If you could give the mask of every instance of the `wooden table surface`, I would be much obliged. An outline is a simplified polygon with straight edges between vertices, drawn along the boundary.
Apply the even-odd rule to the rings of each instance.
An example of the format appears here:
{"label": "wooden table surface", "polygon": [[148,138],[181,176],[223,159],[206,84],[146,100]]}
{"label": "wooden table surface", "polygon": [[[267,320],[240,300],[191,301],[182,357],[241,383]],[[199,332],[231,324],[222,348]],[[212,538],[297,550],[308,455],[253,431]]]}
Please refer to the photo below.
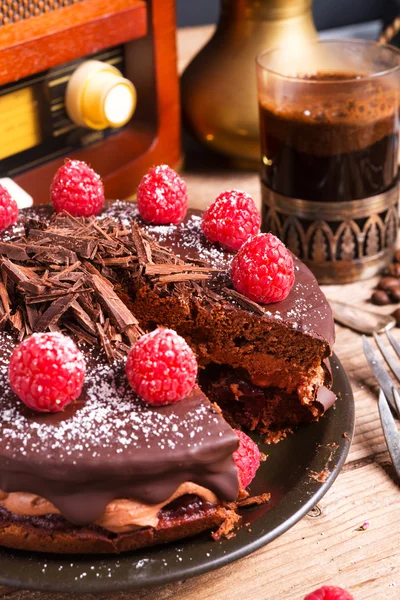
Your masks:
{"label": "wooden table surface", "polygon": [[[215,572],[182,582],[139,592],[92,595],[72,595],[75,600],[235,600],[302,600],[307,593],[322,585],[339,585],[349,590],[356,600],[398,600],[400,595],[400,489],[396,483],[384,442],[377,409],[377,387],[362,353],[361,336],[338,326],[335,350],[346,370],[352,384],[356,406],[356,431],[347,462],[335,483],[319,504],[320,513],[317,517],[309,515],[275,541],[248,557]],[[193,205],[202,206],[207,204],[222,190],[233,187],[243,188],[260,202],[258,175],[253,173],[233,172],[203,157],[201,153],[191,151],[185,175]],[[328,298],[341,299],[361,306],[365,305],[375,281],[370,281],[342,286],[326,286],[324,290]],[[205,27],[180,31],[179,38],[180,69],[211,33],[211,28]],[[12,600],[56,600],[73,597],[69,595],[12,590],[0,587],[0,596]],[[366,531],[356,531],[365,522],[370,524]],[[400,342],[400,330],[395,330],[395,335]]]}

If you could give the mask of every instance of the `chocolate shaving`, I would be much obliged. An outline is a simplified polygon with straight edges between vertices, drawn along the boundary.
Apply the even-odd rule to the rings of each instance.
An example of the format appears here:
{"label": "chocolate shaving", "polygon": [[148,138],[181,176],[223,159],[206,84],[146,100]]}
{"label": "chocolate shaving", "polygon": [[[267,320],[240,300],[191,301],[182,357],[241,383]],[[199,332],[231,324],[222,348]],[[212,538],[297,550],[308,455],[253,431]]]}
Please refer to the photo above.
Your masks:
{"label": "chocolate shaving", "polygon": [[96,293],[97,293],[99,302],[108,310],[119,327],[123,331],[131,325],[138,325],[138,321],[124,303],[120,299],[109,284],[105,282],[102,278],[97,275],[90,276],[90,280]]}
{"label": "chocolate shaving", "polygon": [[143,333],[135,316],[130,309],[130,301],[120,282],[128,280],[133,286],[140,278],[153,287],[169,286],[165,293],[180,294],[188,299],[192,295],[213,294],[203,286],[218,270],[210,268],[202,261],[184,261],[172,252],[157,243],[134,221],[130,228],[111,218],[77,218],[65,212],[53,216],[48,223],[33,219],[26,220],[24,233],[10,241],[0,243],[0,263],[2,282],[0,277],[0,327],[6,327],[8,322],[21,339],[35,331],[59,331],[74,335],[80,341],[102,347],[109,361],[122,358]]}
{"label": "chocolate shaving", "polygon": [[97,337],[91,335],[80,327],[68,321],[64,321],[64,326],[73,333],[74,333],[76,337],[80,340],[85,342],[91,345],[96,345],[98,342]]}
{"label": "chocolate shaving", "polygon": [[73,273],[81,264],[80,260],[76,262],[61,271],[53,276],[51,279],[53,281],[60,280],[66,277],[68,281],[76,280],[76,276],[77,277],[81,276],[79,275],[81,274]]}
{"label": "chocolate shaving", "polygon": [[222,292],[236,301],[240,305],[244,308],[251,311],[255,312],[260,315],[264,315],[265,314],[263,309],[260,305],[241,294],[235,290],[228,288],[222,288]]}
{"label": "chocolate shaving", "polygon": [[82,307],[76,300],[71,305],[70,309],[73,313],[76,320],[81,326],[91,334],[96,335],[97,332],[95,322],[91,317]]}
{"label": "chocolate shaving", "polygon": [[2,315],[0,319],[0,330],[3,330],[5,325],[8,320],[9,316],[6,312],[5,314]]}
{"label": "chocolate shaving", "polygon": [[123,256],[121,257],[110,258],[104,259],[98,259],[97,263],[98,262],[105,266],[117,266],[128,267],[136,260],[135,257],[131,256]]}
{"label": "chocolate shaving", "polygon": [[37,309],[29,305],[26,305],[26,309],[27,317],[29,325],[32,330],[35,330],[35,324],[39,316],[39,313]]}
{"label": "chocolate shaving", "polygon": [[10,302],[8,293],[6,287],[3,282],[0,281],[0,297],[3,307],[4,310],[7,314],[10,310]]}
{"label": "chocolate shaving", "polygon": [[84,264],[84,266],[88,273],[96,276],[100,279],[107,285],[113,289],[113,285],[108,280],[104,278],[100,272],[95,266],[90,263],[86,261]]}
{"label": "chocolate shaving", "polygon": [[186,264],[181,265],[181,264],[172,265],[168,264],[148,264],[145,269],[145,274],[150,276],[154,275],[175,274],[173,273],[180,274],[192,272],[199,273],[205,273],[210,274],[211,272],[218,271],[217,269],[211,269],[208,267],[202,267],[194,265]]}
{"label": "chocolate shaving", "polygon": [[132,225],[132,239],[135,246],[138,259],[140,265],[146,265],[151,262],[151,254],[150,249],[148,243],[146,246],[145,244],[142,233],[137,223],[135,221]]}
{"label": "chocolate shaving", "polygon": [[0,254],[6,256],[12,260],[21,261],[28,260],[28,255],[24,247],[16,244],[8,243],[4,242],[0,242]]}
{"label": "chocolate shaving", "polygon": [[17,283],[23,282],[28,280],[28,278],[22,271],[22,270],[8,259],[3,259],[1,267],[2,271],[6,274],[8,278]]}
{"label": "chocolate shaving", "polygon": [[109,338],[107,337],[103,328],[100,323],[96,323],[96,326],[99,334],[100,340],[108,360],[111,362],[114,360],[113,350],[111,346]]}
{"label": "chocolate shaving", "polygon": [[79,294],[68,294],[54,301],[36,321],[34,327],[35,331],[39,332],[43,332],[47,329],[52,325],[57,323],[60,318],[68,309],[71,305],[77,298]]}
{"label": "chocolate shaving", "polygon": [[180,273],[175,273],[154,277],[154,283],[163,284],[175,282],[207,280],[211,278],[211,273],[189,273],[184,272]]}
{"label": "chocolate shaving", "polygon": [[[71,232],[71,237],[65,234],[61,235],[57,233],[46,231],[45,234],[47,239],[52,242],[59,244],[61,248],[71,250],[78,255],[84,258],[90,258],[96,248],[98,241],[93,238],[76,238],[75,232]],[[43,237],[43,231],[33,229],[30,233],[29,238],[33,240],[37,240],[43,244],[43,240],[41,241]]]}
{"label": "chocolate shaving", "polygon": [[55,290],[46,294],[39,294],[34,296],[30,296],[26,297],[25,302],[27,305],[36,304],[41,304],[50,301],[52,301],[67,294],[67,290],[58,290],[60,291]]}
{"label": "chocolate shaving", "polygon": [[10,315],[9,314],[9,319],[11,322],[13,326],[17,331],[19,334],[23,328],[23,318],[21,309],[18,308],[15,313],[16,314]]}
{"label": "chocolate shaving", "polygon": [[77,254],[75,252],[56,246],[42,246],[38,244],[29,244],[25,247],[28,254],[32,254],[34,259],[40,259],[41,262],[55,263],[60,265],[64,264],[68,259],[69,264],[74,263],[78,260]]}
{"label": "chocolate shaving", "polygon": [[42,294],[48,289],[46,285],[41,284],[31,280],[26,280],[28,281],[23,281],[19,283],[18,288],[22,291],[29,292],[27,293],[36,294],[38,295]]}

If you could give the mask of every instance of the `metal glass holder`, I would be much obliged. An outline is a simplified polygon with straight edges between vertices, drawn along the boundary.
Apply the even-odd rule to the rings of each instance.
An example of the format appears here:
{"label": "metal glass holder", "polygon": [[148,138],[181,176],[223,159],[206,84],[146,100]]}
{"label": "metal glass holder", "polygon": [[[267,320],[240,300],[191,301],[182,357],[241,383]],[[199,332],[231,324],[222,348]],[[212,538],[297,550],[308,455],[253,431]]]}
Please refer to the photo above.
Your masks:
{"label": "metal glass holder", "polygon": [[394,251],[399,221],[398,211],[399,197],[399,186],[398,182],[389,191],[369,198],[343,202],[323,202],[309,201],[283,196],[273,191],[262,183],[263,221],[264,231],[270,231],[279,237],[291,251],[309,266],[321,284],[346,283],[375,276],[390,261]]}

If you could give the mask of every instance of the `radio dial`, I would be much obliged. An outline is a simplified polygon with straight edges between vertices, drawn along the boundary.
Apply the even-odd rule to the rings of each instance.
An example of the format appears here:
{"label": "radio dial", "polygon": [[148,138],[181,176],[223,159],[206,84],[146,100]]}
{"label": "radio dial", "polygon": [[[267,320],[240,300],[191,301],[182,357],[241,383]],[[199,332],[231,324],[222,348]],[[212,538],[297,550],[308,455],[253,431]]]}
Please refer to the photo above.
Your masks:
{"label": "radio dial", "polygon": [[99,61],[91,60],[83,63],[76,69],[69,80],[66,91],[65,105],[69,118],[77,125],[97,130],[101,130],[110,127],[120,127],[126,124],[131,118],[136,107],[136,90],[132,83],[122,75],[120,71],[111,65]]}

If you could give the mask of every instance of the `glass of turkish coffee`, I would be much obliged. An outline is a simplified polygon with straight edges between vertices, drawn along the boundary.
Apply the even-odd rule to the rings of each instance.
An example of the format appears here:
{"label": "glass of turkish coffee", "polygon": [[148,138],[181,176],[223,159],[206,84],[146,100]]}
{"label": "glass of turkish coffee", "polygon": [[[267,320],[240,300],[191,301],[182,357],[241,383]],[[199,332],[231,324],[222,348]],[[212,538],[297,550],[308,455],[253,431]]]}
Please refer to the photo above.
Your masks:
{"label": "glass of turkish coffee", "polygon": [[294,46],[269,50],[260,54],[257,59],[262,162],[261,167],[264,230],[273,232],[301,259],[314,271],[320,283],[344,283],[372,276],[392,259],[398,226],[398,194],[400,75],[400,53],[398,49],[368,41],[340,39],[298,43]]}

